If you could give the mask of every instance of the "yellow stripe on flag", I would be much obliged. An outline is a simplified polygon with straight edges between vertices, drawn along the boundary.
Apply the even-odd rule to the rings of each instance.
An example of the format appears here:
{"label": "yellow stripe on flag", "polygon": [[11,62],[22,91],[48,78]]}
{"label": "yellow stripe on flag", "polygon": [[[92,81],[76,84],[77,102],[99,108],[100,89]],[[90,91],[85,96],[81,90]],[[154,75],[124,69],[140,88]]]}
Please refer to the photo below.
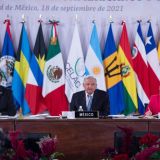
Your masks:
{"label": "yellow stripe on flag", "polygon": [[128,60],[123,51],[120,45],[119,48],[119,53],[121,64],[122,80],[125,87],[133,102],[136,108],[138,108],[137,98],[136,89],[136,83],[135,78],[134,71]]}
{"label": "yellow stripe on flag", "polygon": [[105,71],[105,75],[106,85],[108,89],[109,89],[115,85],[119,82],[121,81],[121,76],[120,65],[117,64],[121,64],[120,63],[117,52],[116,52],[112,54],[104,60]]}
{"label": "yellow stripe on flag", "polygon": [[24,55],[22,51],[21,50],[21,54],[19,67],[20,67],[18,71],[19,71],[18,74],[19,72],[19,76],[20,76],[24,86],[25,88],[26,86],[27,79],[28,77],[29,65],[27,60]]}
{"label": "yellow stripe on flag", "polygon": [[159,65],[160,63],[160,41],[158,44],[158,53]]}

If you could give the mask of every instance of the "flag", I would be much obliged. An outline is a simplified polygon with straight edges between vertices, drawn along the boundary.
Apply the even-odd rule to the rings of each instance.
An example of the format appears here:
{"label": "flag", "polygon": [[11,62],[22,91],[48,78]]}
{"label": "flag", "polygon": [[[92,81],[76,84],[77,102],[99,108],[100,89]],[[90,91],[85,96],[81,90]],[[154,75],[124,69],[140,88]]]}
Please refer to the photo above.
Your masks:
{"label": "flag", "polygon": [[118,114],[122,113],[123,110],[124,112],[125,105],[124,107],[123,92],[123,87],[121,74],[121,70],[120,61],[119,57],[117,53],[117,49],[115,43],[112,29],[112,25],[110,23],[110,25],[107,37],[105,44],[105,47],[103,57],[104,61],[105,75],[106,85],[108,90],[110,105],[110,114],[115,115],[113,114]]}
{"label": "flag", "polygon": [[83,86],[83,81],[85,74],[85,70],[84,59],[82,50],[81,45],[80,38],[79,36],[77,23],[76,22],[73,34],[73,36],[70,49],[69,54],[66,65],[66,79],[65,92],[68,98],[68,101],[71,102],[71,100],[73,93],[80,91],[84,89]]}
{"label": "flag", "polygon": [[145,45],[145,47],[147,56],[149,77],[149,86],[151,95],[158,94],[158,89],[160,85],[160,68],[158,60],[158,55],[156,46],[153,34],[151,23],[150,22]]}
{"label": "flag", "polygon": [[133,56],[132,58],[133,62],[134,69],[136,76],[137,91],[138,95],[138,100],[139,98],[138,105],[138,109],[141,114],[144,114],[145,110],[145,105],[149,103],[150,96],[149,87],[148,70],[148,66],[146,54],[144,42],[141,28],[141,24],[139,23],[137,30],[136,37],[135,36],[135,41],[132,52]]}
{"label": "flag", "polygon": [[159,66],[160,64],[160,42],[159,40],[158,47],[158,54]]}
{"label": "flag", "polygon": [[135,78],[132,61],[131,52],[128,36],[127,31],[126,25],[127,24],[123,23],[123,27],[122,32],[118,49],[118,53],[120,57],[121,68],[122,80],[124,88],[123,91],[124,96],[125,108],[124,114],[129,114],[135,111],[138,107],[137,100],[136,83]]}
{"label": "flag", "polygon": [[12,38],[10,30],[10,20],[5,20],[6,25],[6,29],[3,45],[2,50],[2,54],[0,60],[0,74],[2,78],[1,83],[0,81],[0,85],[4,86],[5,87],[11,87],[12,83],[13,72],[14,70],[15,54],[13,45]]}
{"label": "flag", "polygon": [[54,23],[51,30],[50,42],[46,59],[44,70],[44,76],[43,85],[42,94],[45,99],[45,103],[48,109],[50,114],[54,116],[59,116],[59,113],[60,115],[62,111],[67,111],[68,109],[68,104],[67,99],[65,93],[65,85],[64,69],[64,65],[60,48],[57,34],[56,29],[56,22],[54,22]]}
{"label": "flag", "polygon": [[26,30],[23,22],[20,38],[19,45],[16,59],[15,64],[14,72],[13,77],[12,86],[13,94],[17,102],[21,108],[24,115],[30,112],[30,109],[27,102],[25,98],[25,93],[26,85],[28,74],[29,68],[29,64],[31,56],[31,52],[32,54],[29,44],[29,42]]}
{"label": "flag", "polygon": [[41,22],[40,24],[36,40],[34,48],[34,54],[32,54],[30,65],[30,66],[27,83],[26,86],[26,91],[25,95],[32,114],[36,114],[44,112],[46,109],[45,103],[42,94],[43,77],[45,58],[46,50],[44,40]]}
{"label": "flag", "polygon": [[85,71],[86,75],[91,75],[95,77],[97,81],[97,88],[102,90],[106,91],[106,88],[104,74],[104,68],[102,59],[102,55],[101,52],[98,38],[97,31],[95,23],[94,23],[91,36],[90,41],[90,42],[87,54],[85,61]]}

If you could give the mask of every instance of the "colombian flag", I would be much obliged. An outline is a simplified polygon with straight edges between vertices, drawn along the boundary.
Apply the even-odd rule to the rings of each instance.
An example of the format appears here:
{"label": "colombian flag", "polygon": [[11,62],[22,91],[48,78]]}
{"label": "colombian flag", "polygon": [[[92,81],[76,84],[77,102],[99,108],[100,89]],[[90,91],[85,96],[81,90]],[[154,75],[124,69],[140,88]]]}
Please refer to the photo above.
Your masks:
{"label": "colombian flag", "polygon": [[127,33],[127,30],[126,25],[123,21],[123,27],[122,32],[118,49],[118,55],[120,56],[121,70],[123,86],[124,90],[123,88],[124,95],[125,109],[124,114],[129,114],[135,111],[138,107],[137,99],[136,84],[135,78],[132,61],[131,52],[129,41]]}

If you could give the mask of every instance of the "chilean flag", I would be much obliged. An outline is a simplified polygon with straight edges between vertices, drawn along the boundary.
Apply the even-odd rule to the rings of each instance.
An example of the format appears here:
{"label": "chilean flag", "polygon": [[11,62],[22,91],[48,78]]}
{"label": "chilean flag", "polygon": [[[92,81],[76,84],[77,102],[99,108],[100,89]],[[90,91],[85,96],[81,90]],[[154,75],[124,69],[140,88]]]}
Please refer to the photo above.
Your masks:
{"label": "chilean flag", "polygon": [[149,73],[149,83],[150,91],[151,95],[158,94],[158,89],[160,85],[160,68],[158,59],[158,55],[156,46],[153,34],[151,23],[150,22],[145,45],[145,46],[147,57]]}

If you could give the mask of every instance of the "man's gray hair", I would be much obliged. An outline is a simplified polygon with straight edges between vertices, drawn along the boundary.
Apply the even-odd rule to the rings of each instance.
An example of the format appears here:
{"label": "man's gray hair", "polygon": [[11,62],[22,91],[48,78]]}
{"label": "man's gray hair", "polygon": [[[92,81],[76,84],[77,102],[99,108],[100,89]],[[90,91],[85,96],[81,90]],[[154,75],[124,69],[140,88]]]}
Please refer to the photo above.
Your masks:
{"label": "man's gray hair", "polygon": [[84,81],[87,79],[94,79],[96,82],[97,84],[97,81],[95,77],[91,75],[88,75],[84,77]]}

